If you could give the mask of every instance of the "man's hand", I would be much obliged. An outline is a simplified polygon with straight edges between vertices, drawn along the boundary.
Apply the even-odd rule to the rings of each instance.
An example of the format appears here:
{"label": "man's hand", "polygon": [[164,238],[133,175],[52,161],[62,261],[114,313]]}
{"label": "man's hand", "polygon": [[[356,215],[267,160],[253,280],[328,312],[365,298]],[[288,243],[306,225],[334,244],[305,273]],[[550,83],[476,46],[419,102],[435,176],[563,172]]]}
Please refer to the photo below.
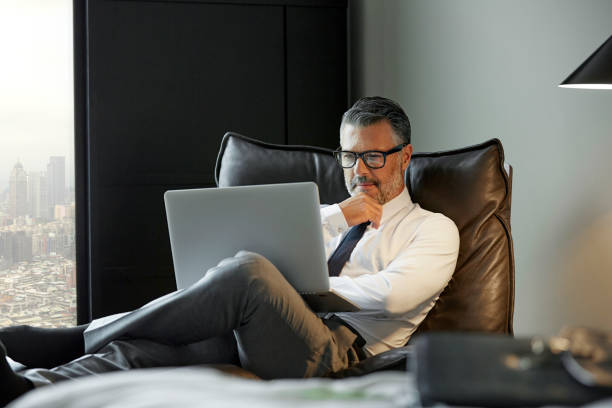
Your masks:
{"label": "man's hand", "polygon": [[339,206],[344,216],[349,227],[370,221],[373,228],[378,228],[382,214],[382,205],[378,203],[378,201],[364,193],[360,193],[347,199],[340,203]]}

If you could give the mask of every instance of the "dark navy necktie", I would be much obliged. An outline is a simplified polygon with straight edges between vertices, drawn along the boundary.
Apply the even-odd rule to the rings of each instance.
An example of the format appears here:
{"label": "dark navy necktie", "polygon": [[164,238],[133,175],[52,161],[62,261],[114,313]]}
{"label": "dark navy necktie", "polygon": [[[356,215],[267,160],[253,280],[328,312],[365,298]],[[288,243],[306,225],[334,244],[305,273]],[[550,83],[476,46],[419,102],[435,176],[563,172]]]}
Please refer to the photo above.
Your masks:
{"label": "dark navy necktie", "polygon": [[328,271],[330,277],[339,276],[340,273],[345,264],[348,260],[357,243],[362,237],[370,222],[365,222],[351,228],[330,257],[328,261]]}

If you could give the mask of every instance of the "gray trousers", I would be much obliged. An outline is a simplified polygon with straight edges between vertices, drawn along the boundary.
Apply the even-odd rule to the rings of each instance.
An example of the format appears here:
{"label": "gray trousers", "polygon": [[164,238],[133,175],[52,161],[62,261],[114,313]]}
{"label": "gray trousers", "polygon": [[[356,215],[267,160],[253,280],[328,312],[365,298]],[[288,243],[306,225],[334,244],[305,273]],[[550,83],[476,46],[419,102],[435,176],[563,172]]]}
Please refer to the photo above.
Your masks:
{"label": "gray trousers", "polygon": [[269,261],[258,254],[242,251],[233,257],[223,260],[190,288],[175,292],[133,311],[110,323],[85,333],[86,356],[50,370],[31,369],[21,372],[36,385],[40,385],[85,375],[134,368],[173,366],[213,363],[237,363],[263,379],[322,376],[346,368],[359,362],[354,344],[357,336],[345,326],[335,321],[323,320],[311,311],[301,297]]}

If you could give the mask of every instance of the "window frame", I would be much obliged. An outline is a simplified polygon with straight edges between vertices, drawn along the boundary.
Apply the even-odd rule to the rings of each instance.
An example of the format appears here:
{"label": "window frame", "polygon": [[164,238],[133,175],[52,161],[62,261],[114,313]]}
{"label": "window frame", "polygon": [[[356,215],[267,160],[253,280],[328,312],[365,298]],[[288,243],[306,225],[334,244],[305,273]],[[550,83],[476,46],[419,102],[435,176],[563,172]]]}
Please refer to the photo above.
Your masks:
{"label": "window frame", "polygon": [[90,210],[89,179],[89,138],[87,114],[87,63],[86,59],[87,29],[86,22],[87,8],[87,1],[73,0],[73,53],[74,75],[74,139],[75,177],[75,211],[76,283],[77,324],[83,324],[91,321],[90,253],[89,219]]}

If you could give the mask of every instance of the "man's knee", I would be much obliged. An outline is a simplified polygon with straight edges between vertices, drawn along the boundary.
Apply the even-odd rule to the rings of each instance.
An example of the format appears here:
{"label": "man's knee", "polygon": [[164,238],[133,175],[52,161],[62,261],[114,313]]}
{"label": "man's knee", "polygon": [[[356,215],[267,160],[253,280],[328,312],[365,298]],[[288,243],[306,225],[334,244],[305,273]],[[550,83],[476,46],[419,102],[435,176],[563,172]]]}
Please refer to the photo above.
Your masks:
{"label": "man's knee", "polygon": [[222,260],[217,266],[209,271],[207,275],[210,274],[210,278],[232,282],[233,286],[242,283],[248,286],[255,282],[273,282],[282,277],[277,268],[267,259],[263,256],[254,252],[244,251],[239,251],[235,256]]}

